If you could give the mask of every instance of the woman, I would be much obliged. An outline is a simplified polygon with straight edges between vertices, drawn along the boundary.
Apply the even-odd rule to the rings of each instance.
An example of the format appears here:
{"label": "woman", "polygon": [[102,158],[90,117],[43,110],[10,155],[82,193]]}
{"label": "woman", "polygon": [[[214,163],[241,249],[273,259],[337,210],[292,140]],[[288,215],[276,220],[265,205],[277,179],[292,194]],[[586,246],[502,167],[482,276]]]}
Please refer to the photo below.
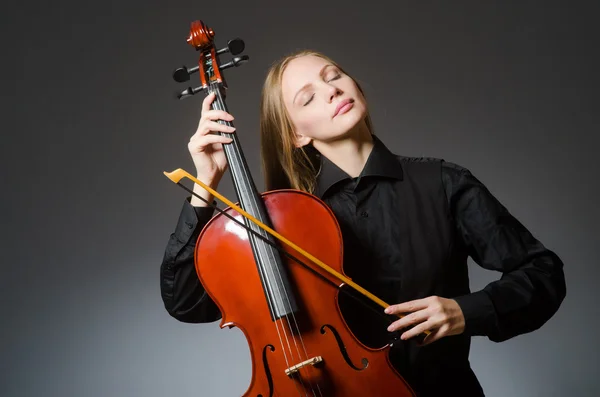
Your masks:
{"label": "woman", "polygon": [[[304,51],[285,57],[271,67],[263,87],[260,125],[263,167],[267,190],[290,187],[307,191],[321,198],[333,211],[341,227],[344,244],[344,271],[356,282],[385,301],[396,303],[385,310],[386,315],[406,314],[389,325],[344,294],[340,295],[340,306],[350,328],[361,341],[374,348],[396,340],[390,353],[394,365],[420,396],[438,396],[452,391],[461,396],[482,396],[483,392],[470,366],[468,358],[471,336],[481,335],[498,342],[538,329],[558,310],[566,292],[562,261],[547,249],[492,196],[485,186],[463,167],[440,159],[403,157],[392,154],[373,133],[365,98],[359,85],[334,61],[319,53]],[[205,293],[195,273],[193,250],[198,234],[213,215],[213,209],[194,196],[185,201],[177,226],[168,243],[161,269],[161,290],[166,310],[182,322],[210,322],[220,318],[219,310]],[[199,179],[216,189],[228,165],[221,147],[231,139],[210,133],[214,131],[233,133],[235,129],[216,123],[219,119],[234,120],[230,114],[210,109],[212,94],[204,100],[199,126],[188,145]],[[474,293],[470,293],[467,267],[468,255],[484,268],[503,272],[501,279]],[[214,198],[197,184],[194,192],[210,202]],[[431,332],[423,341],[415,337],[427,330]]]}

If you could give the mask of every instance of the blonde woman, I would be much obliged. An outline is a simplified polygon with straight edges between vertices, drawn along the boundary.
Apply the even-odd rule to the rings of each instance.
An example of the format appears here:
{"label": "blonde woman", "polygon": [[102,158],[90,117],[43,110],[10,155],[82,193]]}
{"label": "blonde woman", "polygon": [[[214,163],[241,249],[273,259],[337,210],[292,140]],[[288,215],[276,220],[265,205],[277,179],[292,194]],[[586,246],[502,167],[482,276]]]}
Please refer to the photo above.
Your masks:
{"label": "blonde woman", "polygon": [[[341,228],[344,245],[344,271],[354,281],[387,302],[395,303],[377,316],[345,294],[340,294],[340,307],[350,329],[367,346],[378,347],[395,340],[389,355],[394,365],[420,397],[431,397],[450,393],[467,397],[485,395],[469,364],[470,337],[482,335],[497,343],[539,328],[557,311],[566,294],[562,262],[553,252],[545,248],[466,168],[440,159],[406,157],[393,154],[373,132],[365,96],[356,81],[331,59],[317,52],[303,51],[284,57],[271,66],[262,91],[260,124],[261,152],[266,189],[293,188],[309,192],[320,198],[332,209]],[[161,270],[161,292],[166,310],[179,321],[194,323],[215,321],[221,317],[219,310],[203,289],[195,272],[193,250],[199,232],[213,215],[213,208],[193,196],[185,200],[179,220],[166,248]],[[212,131],[234,132],[233,128],[218,124],[217,120],[234,120],[230,114],[210,109],[214,96],[208,95],[204,101],[198,129],[187,144],[199,179],[216,189],[228,165],[221,146],[231,140]],[[502,278],[475,292],[469,290],[467,260],[469,256],[483,268],[502,272]],[[214,199],[197,185],[194,192],[210,202]],[[431,332],[423,341],[415,337],[427,330]],[[407,314],[403,319],[390,320],[392,314]]]}

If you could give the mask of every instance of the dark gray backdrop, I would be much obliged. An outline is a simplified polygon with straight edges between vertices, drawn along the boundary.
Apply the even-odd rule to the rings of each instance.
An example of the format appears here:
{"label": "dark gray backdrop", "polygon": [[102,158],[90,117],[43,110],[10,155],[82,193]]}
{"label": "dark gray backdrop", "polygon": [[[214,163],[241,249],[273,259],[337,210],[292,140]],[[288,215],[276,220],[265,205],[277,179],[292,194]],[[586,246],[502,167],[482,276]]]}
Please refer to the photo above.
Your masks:
{"label": "dark gray backdrop", "polygon": [[[218,324],[186,325],[171,319],[164,310],[160,299],[158,271],[164,248],[186,194],[161,174],[180,167],[193,171],[186,145],[198,122],[201,97],[178,102],[171,95],[181,87],[170,80],[173,67],[196,62],[196,52],[185,43],[191,20],[202,19],[215,29],[217,44],[237,36],[244,38],[252,62],[227,74],[230,87],[228,102],[258,185],[262,191],[258,153],[258,94],[269,63],[296,48],[315,48],[333,57],[358,78],[367,92],[377,133],[396,154],[441,157],[470,168],[537,237],[560,255],[566,265],[568,293],[560,312],[540,330],[497,345],[484,338],[473,339],[472,364],[489,396],[595,396],[599,394],[597,329],[599,220],[597,169],[598,130],[595,23],[593,7],[574,2],[399,1],[395,2],[265,2],[236,0],[224,2],[204,1],[4,2],[2,17],[3,79],[2,136],[2,247],[0,369],[0,395],[9,397],[202,396],[236,396],[245,391],[251,376],[246,342],[239,330],[220,330]],[[470,264],[474,291],[499,276]],[[228,175],[220,191],[235,199]]]}

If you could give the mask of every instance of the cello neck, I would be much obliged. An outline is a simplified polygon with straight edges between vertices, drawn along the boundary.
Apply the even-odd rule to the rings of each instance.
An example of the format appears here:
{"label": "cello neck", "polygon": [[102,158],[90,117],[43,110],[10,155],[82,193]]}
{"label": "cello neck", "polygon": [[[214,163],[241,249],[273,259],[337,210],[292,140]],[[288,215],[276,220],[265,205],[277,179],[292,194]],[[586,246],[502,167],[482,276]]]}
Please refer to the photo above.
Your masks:
{"label": "cello neck", "polygon": [[[258,193],[239,140],[236,133],[226,135],[234,140],[229,144],[223,145],[224,150],[228,163],[235,191],[240,203],[240,207],[263,222],[266,218],[261,205],[262,199]],[[210,93],[215,92],[215,99],[212,105],[213,109],[224,111],[229,113],[225,100],[224,89],[221,85],[216,84],[209,87],[208,92]],[[234,126],[230,121],[219,120],[219,123],[230,126]],[[218,132],[218,134],[225,135],[224,133]]]}
{"label": "cello neck", "polygon": [[[271,245],[276,243],[275,239],[264,230],[254,223],[244,218],[245,225],[272,243],[267,243],[253,233],[248,233],[248,238],[251,244],[266,298],[269,304],[273,321],[297,311],[297,307],[281,256],[277,249]],[[265,224],[272,226],[267,213],[262,196],[258,193],[239,141],[237,133],[227,135],[233,139],[231,143],[223,145],[233,183],[241,208]],[[214,109],[229,112],[225,102],[223,85],[210,86],[208,91],[216,94],[212,105]],[[230,121],[219,120],[220,123],[232,126]]]}
{"label": "cello neck", "polygon": [[[214,31],[201,21],[193,21],[187,42],[200,52],[198,66],[189,69],[185,67],[177,69],[174,74],[174,79],[181,82],[189,79],[190,73],[199,73],[201,86],[187,89],[177,96],[181,99],[202,91],[206,93],[216,93],[211,108],[229,113],[225,101],[226,82],[220,70],[230,67],[237,66],[248,60],[247,56],[235,57],[231,62],[221,65],[218,55],[227,52],[237,56],[245,49],[241,39],[231,40],[226,48],[217,51],[214,45]],[[246,233],[240,237],[249,240],[265,295],[272,317],[274,321],[297,311],[298,306],[292,294],[292,290],[282,258],[275,245],[275,239],[262,228],[244,217],[245,226],[256,233]],[[234,186],[241,208],[266,225],[271,226],[262,196],[259,195],[241,147],[237,134],[227,134],[233,141],[222,146],[228,163]],[[222,124],[233,126],[230,121],[218,120]],[[225,135],[221,131],[216,134]]]}

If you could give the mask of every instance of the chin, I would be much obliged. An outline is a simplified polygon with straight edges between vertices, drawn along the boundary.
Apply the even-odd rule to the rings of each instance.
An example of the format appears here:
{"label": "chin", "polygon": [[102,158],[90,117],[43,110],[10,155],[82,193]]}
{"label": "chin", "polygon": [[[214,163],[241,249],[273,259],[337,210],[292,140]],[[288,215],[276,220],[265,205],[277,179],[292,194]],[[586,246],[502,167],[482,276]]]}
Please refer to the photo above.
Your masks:
{"label": "chin", "polygon": [[348,113],[341,115],[339,119],[335,120],[341,128],[343,128],[347,130],[351,130],[357,126],[361,122],[366,118],[366,112],[361,109],[352,109]]}

